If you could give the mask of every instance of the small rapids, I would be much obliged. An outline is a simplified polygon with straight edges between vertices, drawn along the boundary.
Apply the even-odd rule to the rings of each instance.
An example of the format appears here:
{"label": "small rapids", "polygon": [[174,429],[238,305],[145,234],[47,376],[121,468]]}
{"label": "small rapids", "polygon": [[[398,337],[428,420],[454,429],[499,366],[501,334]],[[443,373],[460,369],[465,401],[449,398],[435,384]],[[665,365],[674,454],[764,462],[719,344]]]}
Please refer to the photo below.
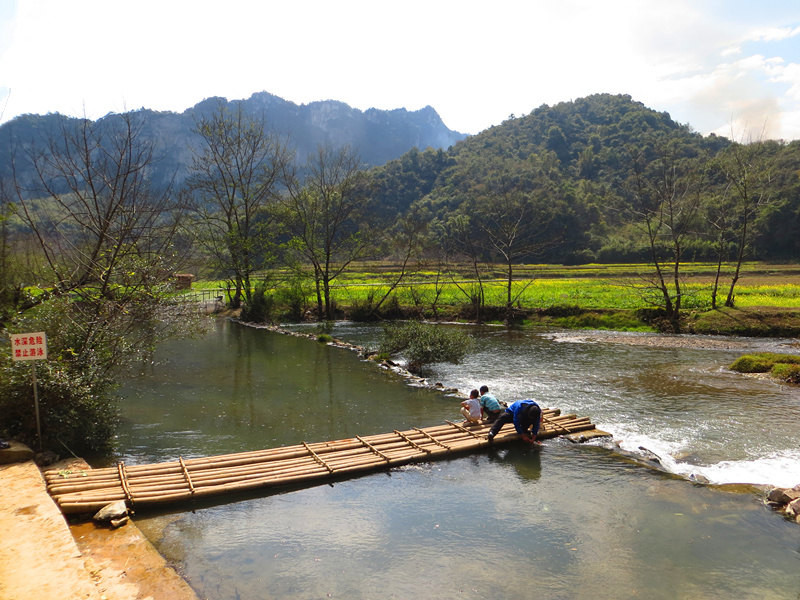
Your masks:
{"label": "small rapids", "polygon": [[[201,597],[231,600],[334,598],[434,598],[438,600],[552,598],[717,598],[797,600],[800,587],[798,526],[765,507],[760,490],[693,485],[682,477],[718,483],[759,483],[786,486],[800,482],[797,436],[800,419],[800,389],[729,372],[726,366],[750,349],[798,350],[779,341],[679,339],[595,332],[578,334],[508,331],[498,327],[471,327],[478,349],[460,365],[434,364],[427,381],[466,392],[485,383],[502,401],[530,397],[545,405],[587,417],[614,436],[610,443],[572,444],[562,439],[547,440],[537,449],[519,444],[310,487],[233,497],[208,505],[200,503],[136,515],[136,524],[171,564],[175,565]],[[122,415],[117,457],[129,465],[338,439],[459,420],[459,398],[416,385],[359,358],[356,353],[300,338],[224,322],[206,336],[161,345],[152,364],[145,365],[120,388]],[[363,346],[378,344],[381,327],[336,324],[333,336]]]}
{"label": "small rapids", "polygon": [[[616,446],[627,453],[640,454],[647,459],[656,454],[662,469],[674,474],[715,484],[737,483],[789,487],[800,483],[800,451],[797,447],[797,435],[800,424],[800,388],[774,382],[762,376],[749,376],[731,372],[726,367],[747,352],[773,352],[800,353],[795,341],[786,340],[600,332],[554,332],[546,334],[504,330],[496,327],[472,327],[478,342],[476,352],[461,365],[435,364],[429,378],[464,391],[486,383],[498,398],[509,400],[530,397],[545,405],[590,417],[599,428],[613,434]],[[353,325],[342,325],[336,335],[358,339],[363,344],[376,343],[366,335],[370,329]]]}

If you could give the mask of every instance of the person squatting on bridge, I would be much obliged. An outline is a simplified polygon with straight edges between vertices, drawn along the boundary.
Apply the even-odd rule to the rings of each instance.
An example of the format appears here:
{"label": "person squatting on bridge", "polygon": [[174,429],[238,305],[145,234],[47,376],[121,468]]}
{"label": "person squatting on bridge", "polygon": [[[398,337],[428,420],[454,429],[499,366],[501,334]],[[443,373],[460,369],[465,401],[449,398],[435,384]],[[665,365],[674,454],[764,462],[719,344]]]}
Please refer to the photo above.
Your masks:
{"label": "person squatting on bridge", "polygon": [[466,420],[467,423],[480,423],[482,418],[483,410],[480,403],[479,397],[479,393],[477,389],[471,390],[469,399],[461,402],[461,407],[460,411]]}
{"label": "person squatting on bridge", "polygon": [[503,412],[504,408],[494,396],[488,393],[490,389],[485,385],[480,386],[480,404],[486,417],[487,422],[494,422]]}
{"label": "person squatting on bridge", "polygon": [[513,422],[515,429],[521,436],[523,440],[529,443],[534,443],[540,427],[542,419],[542,411],[538,404],[532,399],[524,399],[512,403],[494,423],[487,436],[490,444],[495,436],[506,423]]}

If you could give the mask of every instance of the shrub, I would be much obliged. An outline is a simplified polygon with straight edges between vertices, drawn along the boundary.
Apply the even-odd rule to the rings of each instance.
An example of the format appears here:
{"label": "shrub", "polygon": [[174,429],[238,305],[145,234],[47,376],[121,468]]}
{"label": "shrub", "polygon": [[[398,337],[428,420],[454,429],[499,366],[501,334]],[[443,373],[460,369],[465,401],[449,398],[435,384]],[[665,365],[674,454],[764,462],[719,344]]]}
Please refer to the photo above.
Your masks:
{"label": "shrub", "polygon": [[771,370],[771,374],[777,378],[789,383],[800,384],[800,364],[788,363],[776,363]]}
{"label": "shrub", "polygon": [[302,321],[308,308],[307,301],[308,292],[300,278],[295,278],[288,282],[288,285],[282,286],[277,289],[273,295],[275,302],[284,312],[285,317],[291,321]]}
{"label": "shrub", "polygon": [[774,366],[781,364],[792,365],[800,365],[800,356],[794,355],[774,353],[756,353],[740,356],[730,367],[731,370],[743,373],[763,373],[772,371]]}
{"label": "shrub", "polygon": [[730,367],[731,370],[742,373],[762,373],[769,372],[773,365],[772,361],[766,360],[764,358],[757,355],[744,355],[736,360]]}
{"label": "shrub", "polygon": [[275,302],[273,296],[267,293],[266,284],[263,282],[256,284],[249,303],[245,304],[241,312],[242,321],[258,323],[267,322],[272,320]]}
{"label": "shrub", "polygon": [[376,302],[375,299],[375,291],[370,289],[366,294],[363,299],[356,299],[352,302],[349,313],[350,319],[357,322],[366,322],[378,320],[378,315],[375,309]]}
{"label": "shrub", "polygon": [[402,354],[407,360],[407,367],[409,371],[420,373],[426,365],[438,362],[446,362],[459,363],[474,346],[473,338],[461,330],[428,323],[412,322],[398,324],[390,324],[385,329],[379,352],[391,354]]}

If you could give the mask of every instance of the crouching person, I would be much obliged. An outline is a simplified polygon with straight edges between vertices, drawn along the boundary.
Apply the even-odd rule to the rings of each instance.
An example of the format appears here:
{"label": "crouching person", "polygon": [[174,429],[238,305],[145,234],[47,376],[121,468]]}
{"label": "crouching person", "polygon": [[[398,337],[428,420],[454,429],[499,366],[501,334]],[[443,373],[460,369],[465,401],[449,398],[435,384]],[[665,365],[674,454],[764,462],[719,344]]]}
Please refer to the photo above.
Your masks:
{"label": "crouching person", "polygon": [[510,406],[509,405],[494,423],[488,434],[488,441],[491,443],[494,437],[506,423],[513,422],[515,429],[521,436],[523,440],[531,444],[536,441],[536,437],[539,431],[542,419],[542,411],[538,404],[532,399],[526,399],[513,402]]}

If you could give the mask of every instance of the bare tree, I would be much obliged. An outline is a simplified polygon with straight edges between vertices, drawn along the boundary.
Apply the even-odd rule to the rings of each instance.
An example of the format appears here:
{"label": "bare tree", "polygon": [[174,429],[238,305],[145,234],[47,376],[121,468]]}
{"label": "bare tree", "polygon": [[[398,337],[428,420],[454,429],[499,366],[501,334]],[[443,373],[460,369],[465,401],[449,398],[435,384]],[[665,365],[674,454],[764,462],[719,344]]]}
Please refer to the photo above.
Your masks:
{"label": "bare tree", "polygon": [[[17,212],[42,257],[35,264],[38,270],[24,274],[40,286],[18,309],[8,328],[19,331],[47,331],[50,356],[40,373],[40,399],[43,409],[43,435],[52,449],[60,440],[78,450],[108,450],[116,423],[114,402],[109,393],[118,369],[163,338],[181,332],[192,320],[185,317],[169,319],[181,309],[169,299],[170,281],[180,260],[173,246],[181,214],[169,189],[155,190],[149,185],[148,172],[154,149],[140,137],[143,121],[137,114],[112,115],[97,122],[64,120],[61,131],[28,152],[38,180],[37,189],[24,189],[16,176],[13,193]],[[26,385],[13,369],[9,379],[3,383],[3,411],[23,416],[8,421],[17,424],[16,433],[26,439],[31,433],[26,420]]]}
{"label": "bare tree", "polygon": [[740,276],[741,266],[750,248],[754,221],[762,209],[768,204],[771,190],[771,173],[767,143],[759,141],[748,144],[734,143],[723,152],[716,164],[717,169],[722,172],[725,179],[724,192],[713,205],[709,218],[717,233],[719,255],[717,276],[712,294],[712,303],[716,308],[717,288],[724,255],[730,245],[735,249],[733,272],[725,303],[726,307],[733,307],[735,303],[735,288]]}
{"label": "bare tree", "polygon": [[704,174],[700,161],[678,156],[676,150],[662,141],[657,145],[655,158],[648,159],[643,152],[632,152],[632,176],[629,188],[630,196],[629,209],[636,220],[637,225],[646,237],[654,270],[654,275],[647,288],[656,292],[661,301],[652,301],[662,307],[674,331],[680,331],[680,318],[683,301],[681,270],[686,239],[694,232],[704,181]]}
{"label": "bare tree", "polygon": [[232,277],[235,289],[231,302],[232,307],[239,308],[243,297],[248,304],[251,298],[253,274],[264,266],[275,238],[275,212],[283,186],[283,176],[293,158],[286,142],[277,136],[266,131],[264,123],[245,114],[240,106],[230,112],[221,102],[211,116],[201,118],[195,127],[202,141],[202,148],[194,156],[188,185],[193,194],[193,206],[197,216],[198,238],[221,270]]}
{"label": "bare tree", "polygon": [[84,119],[74,128],[65,124],[58,139],[49,139],[45,149],[33,151],[31,157],[43,198],[34,199],[17,185],[16,189],[18,213],[37,239],[47,265],[46,280],[52,284],[52,293],[61,295],[71,293],[84,300],[102,298],[120,300],[162,284],[171,277],[174,255],[170,249],[176,233],[180,213],[169,188],[155,192],[149,185],[147,171],[153,156],[153,147],[139,138],[143,122],[130,114],[105,118],[97,123]]}
{"label": "bare tree", "polygon": [[334,149],[328,146],[320,146],[315,154],[310,157],[306,167],[307,175],[303,184],[296,178],[289,178],[286,219],[293,238],[291,244],[313,268],[317,301],[318,319],[333,319],[333,307],[331,299],[331,284],[348,266],[352,261],[362,256],[370,241],[360,220],[369,200],[368,186],[357,155],[348,147]]}
{"label": "bare tree", "polygon": [[486,250],[501,257],[506,269],[506,320],[510,322],[513,317],[513,305],[528,285],[513,294],[514,268],[522,259],[531,259],[560,241],[559,232],[551,229],[550,225],[553,220],[552,203],[554,191],[527,192],[519,189],[513,189],[505,187],[489,201],[483,203],[479,210],[479,226],[484,233],[484,239],[487,245]]}

